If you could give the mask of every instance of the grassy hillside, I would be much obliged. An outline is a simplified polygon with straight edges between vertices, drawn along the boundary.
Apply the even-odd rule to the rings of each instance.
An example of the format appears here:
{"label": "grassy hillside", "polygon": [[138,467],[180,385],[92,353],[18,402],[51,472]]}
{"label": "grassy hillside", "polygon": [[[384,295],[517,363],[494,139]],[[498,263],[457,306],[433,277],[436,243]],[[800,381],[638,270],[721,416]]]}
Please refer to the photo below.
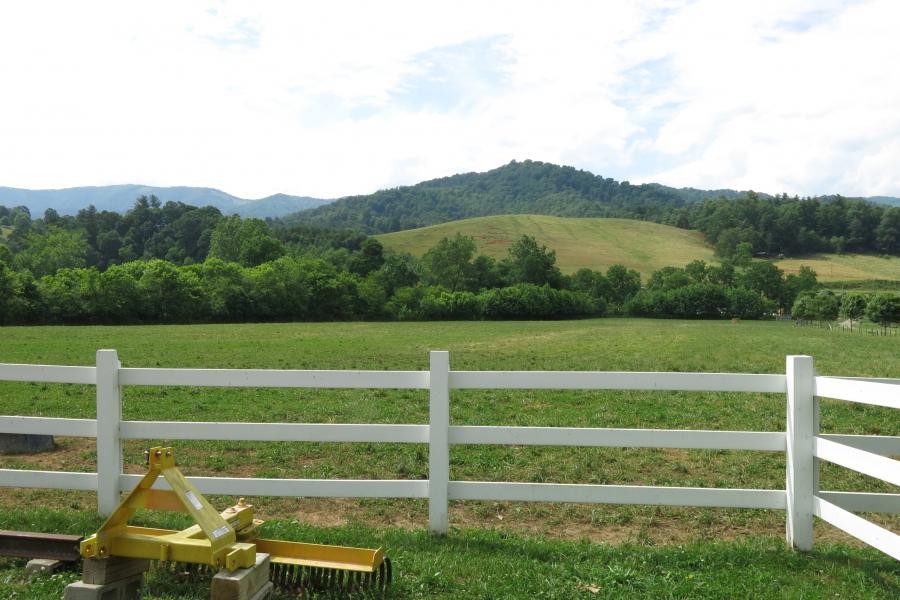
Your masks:
{"label": "grassy hillside", "polygon": [[563,272],[572,273],[583,267],[605,270],[611,264],[621,264],[638,271],[645,277],[659,268],[671,265],[682,266],[695,259],[713,260],[713,250],[701,233],[648,222],[625,219],[568,218],[534,215],[507,215],[470,219],[377,236],[386,247],[420,256],[444,237],[452,237],[458,232],[474,238],[479,252],[497,258],[506,257],[509,244],[523,234],[534,236],[539,242],[556,251],[558,264]]}
{"label": "grassy hillside", "polygon": [[894,280],[900,280],[900,257],[885,257],[869,255],[851,254],[838,255],[832,254],[822,254],[800,259],[788,259],[779,261],[775,264],[787,273],[797,273],[802,265],[808,266],[817,272],[819,280],[824,281]]}
{"label": "grassy hillside", "polygon": [[[645,279],[654,271],[665,266],[682,266],[696,259],[715,261],[713,249],[701,233],[649,222],[626,219],[569,218],[536,215],[503,215],[468,219],[376,236],[386,247],[420,256],[444,237],[453,237],[457,232],[474,238],[479,252],[497,258],[505,258],[509,244],[523,234],[532,235],[541,243],[556,251],[558,264],[564,273],[572,273],[583,267],[602,270],[613,264],[621,264],[639,271]],[[801,266],[808,266],[815,270],[820,281],[839,281],[900,280],[900,258],[853,254],[820,254],[813,257],[781,260],[775,264],[787,273],[797,273]]]}

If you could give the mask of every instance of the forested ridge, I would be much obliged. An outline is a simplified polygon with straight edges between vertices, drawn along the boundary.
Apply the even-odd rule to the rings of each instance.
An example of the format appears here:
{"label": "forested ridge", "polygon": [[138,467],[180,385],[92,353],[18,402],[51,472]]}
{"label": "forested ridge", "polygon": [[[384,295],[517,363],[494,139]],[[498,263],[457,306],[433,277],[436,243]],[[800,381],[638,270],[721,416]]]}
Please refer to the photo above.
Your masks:
{"label": "forested ridge", "polygon": [[820,252],[861,252],[900,255],[900,208],[836,196],[805,198],[734,192],[730,190],[709,191],[672,188],[656,184],[631,185],[574,168],[533,161],[515,162],[484,173],[461,174],[361,196],[344,198],[326,206],[282,218],[285,223],[356,229],[368,233],[386,233],[478,216],[509,214],[541,214],[566,217],[616,217],[646,220],[704,232],[722,256],[732,256],[742,243],[750,253],[798,255]]}

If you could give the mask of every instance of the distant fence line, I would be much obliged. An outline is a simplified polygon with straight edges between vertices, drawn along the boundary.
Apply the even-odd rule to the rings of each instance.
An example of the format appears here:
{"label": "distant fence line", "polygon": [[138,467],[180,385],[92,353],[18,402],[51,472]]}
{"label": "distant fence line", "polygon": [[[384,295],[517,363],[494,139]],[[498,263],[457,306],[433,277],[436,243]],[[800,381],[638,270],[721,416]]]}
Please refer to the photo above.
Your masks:
{"label": "distant fence line", "polygon": [[[428,371],[395,371],[121,368],[116,350],[98,350],[95,367],[0,364],[0,380],[96,385],[97,419],[0,416],[0,432],[97,438],[97,473],[0,469],[0,486],[96,491],[99,512],[107,516],[120,503],[120,494],[134,488],[141,476],[123,473],[122,439],[420,443],[429,445],[428,480],[331,480],[207,477],[189,477],[202,493],[254,496],[420,498],[429,500],[429,530],[447,533],[449,500],[535,501],[772,509],[786,510],[787,540],[796,549],[809,550],[813,545],[813,521],[816,516],[900,561],[900,536],[859,517],[854,512],[900,513],[900,494],[823,491],[818,488],[818,460],[825,460],[900,486],[900,462],[889,457],[900,454],[900,436],[819,434],[819,397],[900,409],[900,379],[868,379],[816,376],[810,356],[787,356],[785,374],[543,371],[452,371],[448,351],[431,351]],[[450,425],[449,410],[452,389],[632,390],[777,393],[786,395],[786,430],[774,432]],[[748,489],[471,481],[454,481],[449,478],[451,444],[530,445],[748,450],[786,453],[786,489]],[[123,421],[121,390],[123,385],[358,389],[363,388],[421,389],[429,391],[429,420],[427,424],[340,424]]]}

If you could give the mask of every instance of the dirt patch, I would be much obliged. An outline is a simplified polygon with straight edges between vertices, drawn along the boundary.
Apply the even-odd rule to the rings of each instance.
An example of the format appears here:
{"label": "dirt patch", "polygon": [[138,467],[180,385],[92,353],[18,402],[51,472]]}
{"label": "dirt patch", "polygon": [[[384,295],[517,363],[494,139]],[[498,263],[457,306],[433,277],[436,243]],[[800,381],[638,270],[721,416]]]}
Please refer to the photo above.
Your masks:
{"label": "dirt patch", "polygon": [[55,437],[56,449],[32,454],[8,454],[0,455],[0,468],[27,468],[33,470],[64,471],[96,471],[95,455],[96,451],[96,442],[93,438],[67,437]]}

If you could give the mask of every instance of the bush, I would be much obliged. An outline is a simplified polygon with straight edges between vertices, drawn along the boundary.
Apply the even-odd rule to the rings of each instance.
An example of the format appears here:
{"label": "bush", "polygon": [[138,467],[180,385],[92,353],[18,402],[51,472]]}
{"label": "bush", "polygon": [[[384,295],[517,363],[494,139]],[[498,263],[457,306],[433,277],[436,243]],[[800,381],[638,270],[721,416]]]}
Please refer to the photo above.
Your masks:
{"label": "bush", "polygon": [[746,320],[753,320],[762,318],[765,314],[771,310],[771,305],[757,292],[743,288],[731,288],[726,291],[729,303],[728,312],[726,316]]}
{"label": "bush", "polygon": [[441,287],[432,287],[425,290],[420,303],[421,314],[423,318],[430,320],[475,320],[481,317],[481,303],[476,295],[470,292],[451,292]]}
{"label": "bush", "polygon": [[586,294],[564,290],[556,290],[547,285],[539,286],[532,284],[521,284],[514,286],[488,290],[478,296],[483,304],[483,315],[489,319],[554,319],[589,315],[596,313],[596,306]]}
{"label": "bush", "polygon": [[396,320],[403,321],[420,320],[422,316],[421,304],[424,293],[423,288],[415,287],[404,287],[396,290],[394,294],[387,303],[386,308],[389,315]]}
{"label": "bush", "polygon": [[891,293],[879,293],[874,295],[869,301],[866,308],[866,317],[872,321],[884,327],[888,327],[895,323],[900,323],[900,295]]}
{"label": "bush", "polygon": [[722,318],[728,316],[739,316],[732,313],[738,311],[749,316],[741,318],[759,318],[754,314],[763,314],[757,305],[764,303],[758,293],[743,289],[733,291],[718,284],[708,283],[695,283],[672,289],[643,290],[633,297],[626,306],[627,313],[637,316],[697,319]]}

